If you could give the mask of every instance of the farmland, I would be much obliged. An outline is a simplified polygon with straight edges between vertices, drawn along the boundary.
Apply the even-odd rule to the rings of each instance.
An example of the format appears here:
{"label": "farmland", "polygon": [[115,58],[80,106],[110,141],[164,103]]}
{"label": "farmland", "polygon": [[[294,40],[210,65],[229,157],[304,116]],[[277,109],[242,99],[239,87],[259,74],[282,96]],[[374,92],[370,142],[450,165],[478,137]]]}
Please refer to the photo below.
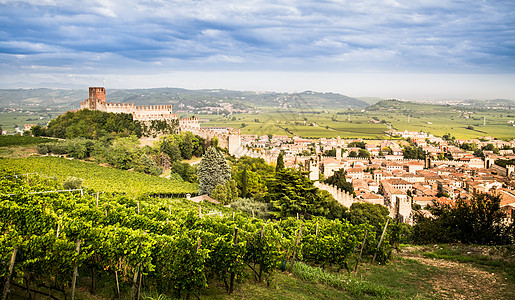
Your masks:
{"label": "farmland", "polygon": [[385,133],[390,127],[395,130],[423,131],[437,136],[441,136],[449,132],[457,138],[478,138],[484,136],[491,136],[501,139],[510,140],[515,138],[515,129],[509,121],[515,120],[515,112],[503,110],[482,110],[466,111],[451,107],[432,105],[418,105],[392,109],[385,108],[374,110],[369,108],[365,110],[313,111],[308,112],[296,111],[279,112],[272,110],[258,114],[235,114],[228,117],[213,115],[198,115],[198,117],[209,121],[202,124],[203,127],[215,127],[219,126],[240,129],[241,134],[254,134],[259,135],[268,134],[298,136],[309,138],[316,138],[320,137],[331,138],[339,136],[345,138],[382,139],[389,138]]}
{"label": "farmland", "polygon": [[104,167],[93,163],[70,159],[55,157],[28,157],[30,158],[14,159],[4,158],[0,160],[0,169],[6,169],[15,171],[17,173],[32,173],[37,172],[41,177],[54,178],[61,182],[65,180],[69,177],[76,177],[82,179],[84,187],[104,192],[114,193],[115,192],[122,192],[134,196],[149,193],[171,193],[175,194],[186,193],[196,193],[198,185],[187,182],[172,180],[140,173],[120,170],[110,167]]}

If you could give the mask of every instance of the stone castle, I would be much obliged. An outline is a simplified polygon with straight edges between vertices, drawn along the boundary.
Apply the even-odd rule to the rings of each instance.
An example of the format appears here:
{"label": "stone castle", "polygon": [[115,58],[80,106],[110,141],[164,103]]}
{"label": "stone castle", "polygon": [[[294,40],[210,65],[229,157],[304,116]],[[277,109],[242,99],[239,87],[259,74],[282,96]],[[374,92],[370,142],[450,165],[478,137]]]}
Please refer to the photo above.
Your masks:
{"label": "stone castle", "polygon": [[106,92],[104,87],[89,87],[89,98],[80,103],[80,110],[85,109],[116,113],[125,113],[133,115],[133,119],[147,124],[154,120],[169,121],[173,121],[178,120],[180,131],[188,131],[200,136],[205,139],[210,139],[217,138],[220,147],[228,149],[230,154],[238,156],[241,151],[241,143],[239,130],[235,130],[231,128],[201,128],[199,119],[195,117],[187,118],[179,118],[172,110],[172,105],[147,105],[137,106],[133,103],[110,103],[106,102]]}

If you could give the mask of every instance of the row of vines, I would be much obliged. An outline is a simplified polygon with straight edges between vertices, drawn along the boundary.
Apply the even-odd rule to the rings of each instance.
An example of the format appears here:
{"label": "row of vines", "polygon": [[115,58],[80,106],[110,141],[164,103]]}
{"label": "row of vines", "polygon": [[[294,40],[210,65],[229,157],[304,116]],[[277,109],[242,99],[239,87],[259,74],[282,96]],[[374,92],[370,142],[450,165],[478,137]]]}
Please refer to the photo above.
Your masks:
{"label": "row of vines", "polygon": [[211,204],[198,205],[188,201],[144,197],[134,198],[122,195],[97,193],[87,194],[42,192],[59,189],[55,181],[33,176],[16,177],[2,170],[0,177],[0,273],[5,295],[10,284],[30,295],[43,292],[56,299],[73,295],[78,274],[84,273],[91,277],[90,291],[94,294],[97,277],[111,282],[117,296],[138,298],[142,289],[152,289],[162,293],[185,297],[196,295],[215,280],[222,282],[230,293],[241,280],[249,277],[270,282],[276,269],[295,259],[321,265],[330,264],[351,270],[350,261],[362,253],[363,257],[378,255],[378,260],[385,260],[390,250],[387,236],[377,250],[379,238],[369,224],[353,225],[344,220],[329,220],[322,218],[299,220],[292,218],[273,221],[264,221]]}

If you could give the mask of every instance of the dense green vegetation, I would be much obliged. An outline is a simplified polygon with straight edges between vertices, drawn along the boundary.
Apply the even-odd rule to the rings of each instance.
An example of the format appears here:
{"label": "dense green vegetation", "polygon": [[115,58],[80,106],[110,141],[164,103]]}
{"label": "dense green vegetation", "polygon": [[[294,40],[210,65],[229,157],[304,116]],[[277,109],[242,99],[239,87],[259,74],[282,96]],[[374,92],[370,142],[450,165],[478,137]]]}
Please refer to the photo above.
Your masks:
{"label": "dense green vegetation", "polygon": [[491,244],[513,244],[515,241],[515,223],[508,225],[502,222],[504,215],[500,208],[501,195],[477,194],[470,201],[461,199],[456,200],[456,203],[448,204],[434,203],[434,205],[428,208],[433,216],[427,217],[421,214],[416,215],[416,223],[414,227],[414,236],[416,241],[421,244],[434,243],[447,243],[458,242],[484,245]]}
{"label": "dense green vegetation", "polygon": [[95,190],[110,193],[125,193],[131,195],[152,194],[156,193],[171,194],[197,193],[197,185],[195,184],[175,179],[168,179],[135,172],[130,172],[117,169],[110,167],[103,167],[93,163],[78,160],[53,157],[31,157],[20,159],[0,159],[0,168],[9,168],[19,173],[32,173],[36,172],[41,176],[49,178],[54,178],[59,181],[63,181],[70,177],[76,177],[82,179],[84,187]]}
{"label": "dense green vegetation", "polygon": [[26,136],[12,135],[0,135],[0,147],[16,146],[25,145],[33,145],[52,142],[55,141],[52,139],[45,138],[39,137]]}
{"label": "dense green vegetation", "polygon": [[142,132],[142,128],[139,122],[135,122],[131,114],[121,114],[109,113],[84,109],[76,112],[68,112],[52,120],[40,135],[52,136],[54,137],[71,139],[80,137],[90,139],[98,139],[109,134],[125,136],[135,135],[141,138]]}
{"label": "dense green vegetation", "polygon": [[97,140],[78,138],[64,140],[51,143],[38,145],[37,149],[39,154],[46,154],[50,153],[60,155],[66,154],[72,157],[80,159],[91,158],[100,163],[104,163],[123,170],[127,170],[131,169],[148,174],[155,175],[160,175],[164,169],[170,169],[180,175],[180,177],[187,181],[194,182],[196,177],[191,176],[192,170],[180,163],[184,159],[190,160],[193,156],[200,157],[208,145],[203,138],[187,132],[186,133],[170,135],[162,137],[160,141],[151,146],[140,147],[140,142],[136,136],[122,137],[113,138],[112,136],[105,136]]}
{"label": "dense green vegetation", "polygon": [[[225,285],[227,292],[232,293],[236,285],[247,276],[254,277],[256,281],[272,282],[275,271],[282,261],[293,262],[295,258],[318,264],[333,264],[342,268],[349,268],[366,231],[370,231],[363,244],[365,258],[377,253],[378,261],[385,262],[391,249],[387,237],[378,249],[377,237],[367,224],[353,225],[344,220],[331,221],[324,218],[316,218],[312,220],[297,220],[292,218],[269,222],[238,214],[234,216],[222,207],[203,205],[199,208],[194,203],[174,200],[167,201],[145,197],[134,198],[118,195],[101,194],[100,198],[86,194],[58,193],[30,194],[48,190],[60,189],[59,182],[34,176],[17,178],[4,171],[0,180],[0,229],[5,233],[0,240],[0,254],[4,262],[17,246],[18,254],[12,275],[13,282],[34,291],[45,287],[45,293],[68,296],[75,268],[92,275],[89,280],[107,279],[115,286],[120,286],[120,294],[134,297],[142,290],[156,290],[162,294],[195,295],[217,281]],[[2,264],[0,272],[5,279],[9,273],[8,265]],[[362,293],[376,295],[377,289],[364,289]],[[92,292],[96,292],[93,283]]]}

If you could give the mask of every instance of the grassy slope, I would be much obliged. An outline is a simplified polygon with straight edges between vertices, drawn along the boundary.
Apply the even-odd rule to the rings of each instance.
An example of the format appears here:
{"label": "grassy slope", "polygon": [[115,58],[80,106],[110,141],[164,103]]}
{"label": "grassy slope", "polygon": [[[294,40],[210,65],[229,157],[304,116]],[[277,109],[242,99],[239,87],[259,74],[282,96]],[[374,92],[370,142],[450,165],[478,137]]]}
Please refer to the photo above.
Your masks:
{"label": "grassy slope", "polygon": [[193,193],[197,191],[197,185],[185,182],[174,181],[163,178],[135,172],[121,170],[109,167],[103,167],[96,164],[82,161],[55,157],[28,157],[30,158],[14,159],[4,158],[0,159],[0,168],[8,169],[12,169],[19,173],[38,172],[40,176],[54,177],[62,181],[66,180],[70,176],[83,179],[83,187],[105,192],[123,192],[133,195],[137,195],[147,193]]}
{"label": "grassy slope", "polygon": [[[373,265],[368,262],[361,264],[356,275],[350,277],[353,281],[364,282],[388,293],[387,299],[514,299],[515,295],[515,250],[514,246],[504,247],[470,246],[463,245],[432,245],[428,246],[405,246],[400,253],[394,255],[391,261],[386,265]],[[303,274],[277,271],[272,282],[268,287],[265,283],[256,283],[253,278],[246,278],[244,282],[237,284],[234,293],[230,295],[226,293],[223,283],[210,279],[209,288],[200,294],[200,299],[374,299],[379,298],[366,294],[359,295],[349,289],[336,288],[317,280],[302,280]],[[101,296],[92,297],[86,291],[85,285],[80,289],[81,293],[78,299],[104,299],[112,296],[112,286],[107,284],[99,291]],[[154,291],[144,290],[145,299],[175,299],[160,295]],[[325,273],[330,276],[349,277],[344,270],[338,276],[333,268],[327,266]],[[131,287],[125,283],[122,288],[128,294]],[[364,286],[359,284],[348,285],[352,288]]]}

